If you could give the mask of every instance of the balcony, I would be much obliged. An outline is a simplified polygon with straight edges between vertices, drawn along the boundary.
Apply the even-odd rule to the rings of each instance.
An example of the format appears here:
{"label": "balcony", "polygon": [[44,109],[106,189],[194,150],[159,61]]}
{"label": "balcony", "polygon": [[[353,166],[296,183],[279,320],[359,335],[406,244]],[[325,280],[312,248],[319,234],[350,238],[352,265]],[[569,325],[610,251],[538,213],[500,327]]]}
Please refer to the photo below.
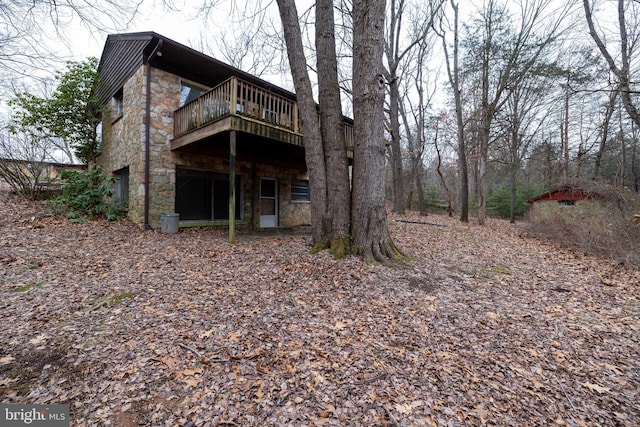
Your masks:
{"label": "balcony", "polygon": [[[300,146],[303,146],[303,142],[297,102],[237,78],[233,77],[173,112],[174,138],[171,143],[171,149],[174,150],[219,133],[232,130],[249,133],[261,137]],[[348,156],[352,157],[353,137],[352,124],[344,122],[345,139],[348,149]]]}

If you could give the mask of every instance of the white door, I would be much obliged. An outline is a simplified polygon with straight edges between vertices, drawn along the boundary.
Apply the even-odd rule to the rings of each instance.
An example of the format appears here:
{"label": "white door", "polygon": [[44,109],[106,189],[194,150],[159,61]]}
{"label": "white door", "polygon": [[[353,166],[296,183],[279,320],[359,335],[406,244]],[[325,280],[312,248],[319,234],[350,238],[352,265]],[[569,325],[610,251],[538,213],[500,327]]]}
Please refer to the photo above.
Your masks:
{"label": "white door", "polygon": [[267,178],[260,178],[260,228],[273,227],[277,227],[278,223],[278,218],[277,214],[278,210],[278,205],[277,182],[275,179]]}

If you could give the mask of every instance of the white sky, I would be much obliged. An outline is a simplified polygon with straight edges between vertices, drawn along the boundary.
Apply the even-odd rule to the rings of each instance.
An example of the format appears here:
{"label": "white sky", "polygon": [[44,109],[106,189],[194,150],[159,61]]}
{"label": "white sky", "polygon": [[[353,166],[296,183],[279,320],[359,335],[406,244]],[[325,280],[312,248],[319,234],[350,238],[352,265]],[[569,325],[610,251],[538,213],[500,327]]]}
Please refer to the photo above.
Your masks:
{"label": "white sky", "polygon": [[[220,39],[223,30],[233,27],[240,28],[239,24],[233,21],[232,7],[238,8],[243,7],[243,3],[236,0],[219,0],[207,24],[199,17],[196,8],[200,1],[186,0],[170,0],[177,11],[166,11],[162,0],[145,0],[132,22],[127,26],[121,23],[120,28],[103,31],[98,31],[85,25],[75,16],[71,18],[70,14],[63,10],[59,17],[63,24],[56,29],[51,23],[46,31],[48,36],[42,43],[43,51],[50,52],[49,56],[59,58],[58,65],[45,70],[29,71],[29,75],[20,78],[26,90],[37,95],[41,95],[41,86],[32,82],[30,77],[53,79],[54,72],[65,70],[65,60],[81,61],[90,56],[100,58],[108,34],[153,31],[183,44],[227,62],[219,50],[216,41]],[[265,79],[273,83],[290,89],[289,77],[280,75],[262,75]],[[6,92],[0,95],[0,119],[11,113],[6,101],[12,96]],[[46,27],[48,19],[41,23]],[[248,0],[252,4],[258,3]],[[274,2],[270,7],[275,7]],[[25,90],[18,87],[17,90]]]}
{"label": "white sky", "polygon": [[204,24],[200,21],[191,17],[197,15],[192,2],[190,7],[188,1],[174,2],[181,12],[167,12],[158,1],[146,0],[131,24],[126,29],[110,31],[106,33],[99,33],[82,27],[76,23],[76,28],[73,32],[73,46],[70,47],[74,60],[81,60],[89,56],[100,57],[108,33],[124,33],[153,31],[188,46],[195,47],[199,40]]}

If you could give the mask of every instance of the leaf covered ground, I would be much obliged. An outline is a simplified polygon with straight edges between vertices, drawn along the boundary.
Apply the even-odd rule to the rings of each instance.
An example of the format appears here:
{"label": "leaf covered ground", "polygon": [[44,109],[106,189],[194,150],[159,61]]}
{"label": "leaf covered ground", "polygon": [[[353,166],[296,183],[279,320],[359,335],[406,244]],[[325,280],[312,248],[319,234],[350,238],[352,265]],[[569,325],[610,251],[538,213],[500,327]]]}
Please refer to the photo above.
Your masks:
{"label": "leaf covered ground", "polygon": [[438,215],[390,217],[393,239],[414,261],[402,268],[367,265],[354,257],[338,261],[326,254],[309,255],[308,237],[303,233],[240,233],[237,244],[227,244],[225,230],[189,229],[173,235],[144,231],[127,222],[74,224],[63,218],[48,216],[42,203],[27,202],[4,191],[0,195],[0,401],[7,403],[69,403],[73,426],[447,426],[476,425],[525,426],[640,426],[640,303],[638,299],[640,271],[526,237],[519,226],[492,219],[483,227]]}

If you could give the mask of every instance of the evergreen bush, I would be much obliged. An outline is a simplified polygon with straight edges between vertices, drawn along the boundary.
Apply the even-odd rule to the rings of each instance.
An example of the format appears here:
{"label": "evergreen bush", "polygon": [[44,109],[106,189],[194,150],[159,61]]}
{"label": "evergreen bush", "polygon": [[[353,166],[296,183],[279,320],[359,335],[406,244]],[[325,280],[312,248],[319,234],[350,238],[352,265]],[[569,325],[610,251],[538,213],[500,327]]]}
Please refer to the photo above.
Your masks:
{"label": "evergreen bush", "polygon": [[[496,188],[490,188],[487,194],[486,211],[491,215],[506,218],[510,218],[511,208],[511,190],[509,185],[503,185]],[[524,186],[518,188],[516,193],[515,212],[515,217],[522,217],[527,211],[529,207],[527,201],[541,192],[541,188],[534,186]]]}
{"label": "evergreen bush", "polygon": [[126,215],[126,203],[112,199],[114,179],[107,176],[100,167],[96,166],[82,172],[70,170],[62,173],[61,178],[64,182],[60,190],[60,195],[48,201],[56,214],[65,214],[68,218],[78,221],[82,221],[96,217],[103,216],[111,221],[123,219]]}

